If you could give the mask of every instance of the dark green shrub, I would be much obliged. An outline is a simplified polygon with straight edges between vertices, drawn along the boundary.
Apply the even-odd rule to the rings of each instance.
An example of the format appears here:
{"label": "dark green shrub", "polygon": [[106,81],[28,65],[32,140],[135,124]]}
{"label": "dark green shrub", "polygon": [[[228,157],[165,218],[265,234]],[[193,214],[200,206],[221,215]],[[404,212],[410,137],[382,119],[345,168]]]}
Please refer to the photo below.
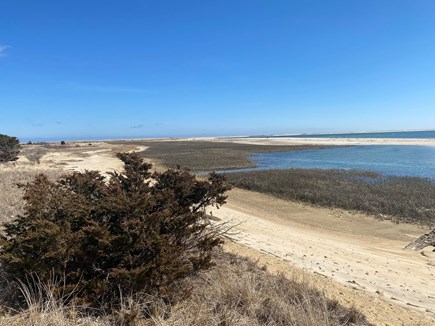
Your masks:
{"label": "dark green shrub", "polygon": [[8,136],[3,134],[0,134],[0,162],[3,162],[14,161],[18,159],[18,155],[20,151],[20,145],[19,140],[15,137]]}
{"label": "dark green shrub", "polygon": [[216,230],[204,223],[205,208],[210,205],[219,206],[225,203],[224,193],[229,189],[222,175],[210,174],[207,180],[198,180],[187,171],[178,169],[159,173],[150,173],[151,164],[146,163],[136,154],[117,154],[125,165],[125,173],[111,173],[108,181],[97,171],[87,171],[66,176],[56,182],[52,182],[44,175],[39,175],[32,183],[25,185],[25,212],[14,221],[5,225],[4,233],[0,239],[0,262],[7,275],[25,283],[30,274],[36,274],[40,282],[49,283],[51,279],[62,277],[63,285],[53,289],[64,296],[72,295],[79,304],[112,308],[119,302],[120,296],[140,292],[160,295],[164,298],[171,300],[185,293],[176,291],[177,281],[212,265],[210,252],[223,241],[217,235]]}

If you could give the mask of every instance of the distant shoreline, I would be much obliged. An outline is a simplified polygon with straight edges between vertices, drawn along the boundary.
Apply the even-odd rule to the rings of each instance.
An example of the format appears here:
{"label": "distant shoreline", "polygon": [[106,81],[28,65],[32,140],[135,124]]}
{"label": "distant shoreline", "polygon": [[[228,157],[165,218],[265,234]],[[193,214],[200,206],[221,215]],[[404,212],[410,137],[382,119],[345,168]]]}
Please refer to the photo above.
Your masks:
{"label": "distant shoreline", "polygon": [[[152,140],[160,141],[165,140],[227,140],[231,142],[243,140],[242,142],[260,139],[274,139],[285,140],[285,144],[288,144],[288,139],[297,140],[296,144],[312,144],[313,140],[317,144],[328,144],[335,143],[336,141],[352,139],[352,142],[363,145],[377,143],[394,145],[392,144],[402,145],[402,139],[406,144],[413,145],[418,145],[433,141],[435,142],[435,130],[405,130],[403,131],[386,131],[364,132],[334,133],[288,134],[275,134],[269,135],[265,134],[259,135],[240,135],[236,136],[232,135],[222,136],[176,137],[136,137],[132,138],[128,137],[82,137],[69,137],[63,138],[59,137],[47,138],[33,138],[26,137],[20,138],[21,143],[54,143],[62,141],[71,142],[131,141]],[[346,141],[344,144],[348,144]]]}
{"label": "distant shoreline", "polygon": [[[383,135],[394,134],[429,133],[434,135],[428,138],[435,138],[435,129],[431,129],[421,130],[416,129],[414,130],[379,130],[373,131],[351,132],[353,131],[345,132],[328,132],[304,133],[282,134],[274,134],[266,135],[268,134],[260,135],[243,136],[241,137],[261,138],[265,137],[278,138],[295,138],[293,137],[302,138],[325,138],[323,137],[332,138],[346,138],[343,136],[350,136],[353,138],[392,138],[390,137],[354,137],[360,135]],[[415,138],[413,137],[396,137],[399,138]],[[337,137],[331,137],[333,136],[339,136]],[[421,136],[416,138],[422,138]]]}
{"label": "distant shoreline", "polygon": [[435,139],[423,139],[401,138],[290,138],[279,137],[275,138],[215,138],[214,141],[230,142],[234,143],[258,145],[319,145],[342,146],[371,145],[398,145],[421,146],[435,146]]}
{"label": "distant shoreline", "polygon": [[[194,137],[192,138],[146,138],[124,139],[109,139],[87,140],[64,140],[68,143],[101,142],[125,141],[127,143],[137,141],[201,141],[224,142],[241,144],[278,146],[287,145],[316,145],[339,146],[379,145],[398,145],[421,146],[435,146],[435,139],[423,139],[401,138],[300,138],[282,137],[270,138],[238,137]],[[34,142],[34,144],[49,143],[58,143],[61,141],[48,141]],[[26,142],[22,142],[24,145]]]}

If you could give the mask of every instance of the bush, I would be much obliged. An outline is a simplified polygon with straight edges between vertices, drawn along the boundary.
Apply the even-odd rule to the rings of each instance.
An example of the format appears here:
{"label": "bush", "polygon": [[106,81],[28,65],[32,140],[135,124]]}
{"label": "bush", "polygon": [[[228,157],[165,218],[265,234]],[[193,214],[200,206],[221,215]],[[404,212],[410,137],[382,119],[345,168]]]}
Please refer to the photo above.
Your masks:
{"label": "bush", "polygon": [[18,155],[20,151],[20,147],[19,140],[15,137],[8,136],[6,135],[0,134],[0,162],[3,162],[14,161],[18,159]]}
{"label": "bush", "polygon": [[61,143],[61,145],[66,145],[66,142],[62,140]]}
{"label": "bush", "polygon": [[136,154],[117,154],[125,165],[125,173],[110,173],[108,181],[97,171],[77,172],[53,182],[41,173],[34,181],[24,186],[26,204],[24,213],[11,223],[5,224],[4,233],[0,239],[0,262],[4,271],[9,278],[26,284],[26,279],[37,277],[38,281],[47,284],[53,279],[62,278],[62,284],[54,288],[55,294],[76,299],[76,303],[113,309],[124,295],[140,292],[159,295],[170,301],[188,292],[185,288],[177,292],[177,281],[212,265],[211,250],[222,242],[215,230],[204,223],[205,208],[210,205],[219,206],[225,203],[224,193],[229,189],[223,176],[211,173],[207,180],[197,180],[188,171],[177,169],[159,173],[150,173],[151,165],[146,163]]}

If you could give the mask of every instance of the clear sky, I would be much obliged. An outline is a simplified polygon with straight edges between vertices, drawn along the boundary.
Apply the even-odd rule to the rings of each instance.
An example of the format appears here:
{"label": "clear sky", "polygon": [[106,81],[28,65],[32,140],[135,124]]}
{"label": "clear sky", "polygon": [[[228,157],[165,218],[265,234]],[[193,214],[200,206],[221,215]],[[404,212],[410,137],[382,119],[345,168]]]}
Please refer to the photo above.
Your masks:
{"label": "clear sky", "polygon": [[24,138],[152,137],[228,135],[313,132],[338,132],[374,130],[435,129],[435,0],[260,0],[118,0],[42,0],[38,1],[0,0],[0,132]]}

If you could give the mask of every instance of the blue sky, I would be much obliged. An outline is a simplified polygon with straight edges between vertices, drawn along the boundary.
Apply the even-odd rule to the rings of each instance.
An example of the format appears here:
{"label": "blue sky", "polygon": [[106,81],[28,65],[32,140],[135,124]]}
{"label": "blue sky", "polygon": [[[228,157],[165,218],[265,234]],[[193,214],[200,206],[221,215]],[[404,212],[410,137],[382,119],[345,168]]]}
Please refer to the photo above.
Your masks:
{"label": "blue sky", "polygon": [[136,0],[48,1],[0,0],[0,132],[24,138],[156,137],[191,136],[416,129],[435,129],[435,1],[431,0],[340,0],[297,0],[275,1],[240,0],[198,1]]}

